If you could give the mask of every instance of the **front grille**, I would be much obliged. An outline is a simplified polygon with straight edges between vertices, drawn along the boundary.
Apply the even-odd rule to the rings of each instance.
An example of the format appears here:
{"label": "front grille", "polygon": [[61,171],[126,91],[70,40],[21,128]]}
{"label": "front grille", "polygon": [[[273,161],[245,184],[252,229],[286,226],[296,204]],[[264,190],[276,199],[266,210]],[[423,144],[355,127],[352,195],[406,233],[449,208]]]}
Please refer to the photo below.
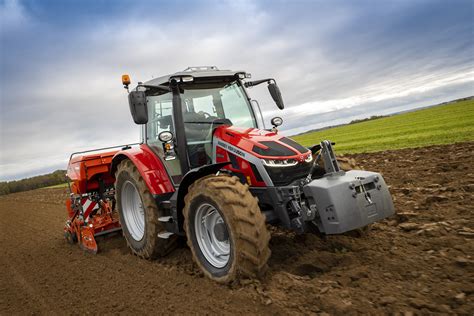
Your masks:
{"label": "front grille", "polygon": [[307,153],[309,149],[305,147],[304,147],[293,140],[289,138],[285,137],[282,138],[278,140],[292,147],[297,150],[301,153]]}
{"label": "front grille", "polygon": [[284,167],[274,167],[264,166],[269,175],[275,187],[276,186],[280,186],[287,185],[291,183],[296,180],[304,178],[308,175],[311,168],[312,163],[302,162],[294,166]]}

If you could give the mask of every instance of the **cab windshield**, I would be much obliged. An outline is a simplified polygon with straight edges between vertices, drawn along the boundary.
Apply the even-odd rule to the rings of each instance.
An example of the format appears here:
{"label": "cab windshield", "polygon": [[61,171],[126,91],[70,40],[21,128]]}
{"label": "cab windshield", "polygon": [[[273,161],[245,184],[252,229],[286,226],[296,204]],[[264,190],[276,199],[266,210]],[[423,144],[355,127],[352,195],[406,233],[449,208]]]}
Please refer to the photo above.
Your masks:
{"label": "cab windshield", "polygon": [[[180,85],[180,94],[185,132],[188,149],[189,165],[193,168],[208,164],[212,161],[212,134],[215,127],[224,124],[250,128],[257,128],[257,122],[249,100],[238,81],[216,82],[197,82]],[[147,94],[148,113],[149,119],[146,132],[147,143],[161,153],[162,145],[157,136],[164,131],[174,131],[174,122],[172,106],[172,93],[160,90],[150,90]],[[174,165],[172,175],[177,175],[181,173],[177,162],[173,161]]]}
{"label": "cab windshield", "polygon": [[[242,88],[237,81],[229,83],[208,83],[190,84],[184,85],[181,91],[181,97],[183,109],[184,124],[203,125],[208,125],[218,119],[228,119],[232,125],[243,127],[256,128],[256,121],[251,106]],[[205,129],[210,126],[202,126]]]}
{"label": "cab windshield", "polygon": [[250,104],[243,89],[237,81],[232,82],[208,83],[203,82],[183,85],[180,92],[183,110],[183,117],[191,167],[197,167],[210,162],[212,155],[212,137],[213,129],[219,124],[229,124],[240,127],[256,128],[257,126],[255,117]]}

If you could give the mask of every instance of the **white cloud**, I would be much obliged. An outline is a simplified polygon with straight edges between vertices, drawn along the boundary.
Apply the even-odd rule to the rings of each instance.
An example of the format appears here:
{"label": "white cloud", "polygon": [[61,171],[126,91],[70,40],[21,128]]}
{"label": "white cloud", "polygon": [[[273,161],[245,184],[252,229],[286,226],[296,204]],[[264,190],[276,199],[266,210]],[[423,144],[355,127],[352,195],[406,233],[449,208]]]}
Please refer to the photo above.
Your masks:
{"label": "white cloud", "polygon": [[347,98],[322,101],[315,101],[293,106],[287,110],[287,114],[294,114],[303,113],[306,115],[322,113],[349,108],[360,105],[398,98],[402,98],[411,95],[432,91],[447,85],[456,84],[460,85],[469,82],[474,82],[474,70],[467,70],[466,72],[460,73],[437,75],[427,75],[417,78],[411,78],[405,81],[399,80],[398,84],[392,83],[382,83],[376,86],[368,87],[358,95]]}
{"label": "white cloud", "polygon": [[[334,7],[321,3],[319,10],[304,7],[314,4],[302,2],[276,10],[261,7],[253,1],[239,1],[217,2],[207,7],[197,6],[192,13],[182,9],[173,16],[162,16],[137,5],[122,14],[61,29],[51,21],[34,20],[17,1],[8,1],[0,8],[2,28],[6,24],[11,30],[26,25],[41,25],[41,29],[15,34],[13,43],[22,48],[16,56],[14,49],[3,66],[8,69],[8,80],[0,83],[4,90],[16,93],[2,94],[0,179],[10,178],[63,163],[72,151],[131,142],[138,140],[138,129],[130,118],[125,91],[121,88],[120,75],[128,72],[135,83],[196,65],[215,65],[221,68],[247,70],[256,78],[276,77],[288,107],[282,113],[278,112],[265,87],[252,88],[250,92],[261,102],[267,123],[272,115],[282,115],[285,120],[284,128],[291,132],[315,128],[317,115],[325,114],[328,119],[322,123],[329,125],[340,119],[333,115],[335,110],[362,109],[368,104],[391,104],[394,99],[402,103],[415,95],[430,95],[446,86],[467,83],[473,80],[472,59],[462,63],[457,53],[462,53],[455,44],[445,43],[428,54],[413,42],[404,42],[404,35],[386,45],[386,38],[373,38],[379,35],[368,32],[360,34],[352,30],[358,22],[350,5]],[[357,46],[350,46],[351,37],[338,38],[345,33],[357,38]],[[452,34],[445,30],[444,39]],[[1,80],[7,71],[2,69]],[[303,115],[305,124],[301,124]]]}
{"label": "white cloud", "polygon": [[9,32],[14,31],[19,28],[25,26],[29,20],[27,16],[23,7],[18,0],[6,0],[2,3],[0,3],[0,32]]}

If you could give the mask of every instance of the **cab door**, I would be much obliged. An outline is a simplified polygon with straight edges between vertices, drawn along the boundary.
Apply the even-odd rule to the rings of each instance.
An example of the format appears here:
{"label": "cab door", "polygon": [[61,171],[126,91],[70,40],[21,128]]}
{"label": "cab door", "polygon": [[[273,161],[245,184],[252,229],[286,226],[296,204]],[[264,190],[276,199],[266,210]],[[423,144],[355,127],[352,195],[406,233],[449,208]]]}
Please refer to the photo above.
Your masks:
{"label": "cab door", "polygon": [[151,149],[158,155],[165,166],[174,184],[179,184],[183,176],[180,164],[180,159],[177,155],[174,160],[165,160],[164,157],[163,143],[159,140],[158,135],[164,131],[169,131],[176,135],[174,125],[172,99],[172,92],[162,92],[160,91],[155,94],[147,96],[148,118],[148,122],[146,126],[145,136],[146,142]]}

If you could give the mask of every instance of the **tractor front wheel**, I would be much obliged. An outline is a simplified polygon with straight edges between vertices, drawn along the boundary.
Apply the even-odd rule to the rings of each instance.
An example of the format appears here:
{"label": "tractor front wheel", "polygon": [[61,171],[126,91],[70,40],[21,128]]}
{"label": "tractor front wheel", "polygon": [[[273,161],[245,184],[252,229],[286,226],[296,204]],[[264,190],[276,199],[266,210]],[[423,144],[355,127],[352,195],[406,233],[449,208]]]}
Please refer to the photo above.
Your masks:
{"label": "tractor front wheel", "polygon": [[265,219],[259,208],[256,198],[252,196],[248,189],[248,186],[241,183],[238,178],[227,176],[208,176],[198,180],[190,186],[188,193],[185,198],[184,217],[184,228],[186,232],[189,246],[192,252],[194,260],[206,276],[220,283],[229,283],[240,277],[260,277],[267,271],[267,262],[271,253],[269,246],[270,234],[266,228]]}
{"label": "tractor front wheel", "polygon": [[162,211],[158,207],[147,187],[136,166],[129,160],[124,160],[118,166],[116,173],[116,199],[118,212],[123,234],[129,247],[133,253],[140,257],[147,259],[151,259],[168,254],[174,247],[176,243],[176,236],[171,236],[167,239],[159,238],[158,233],[165,231],[165,226],[157,219],[162,215]]}

